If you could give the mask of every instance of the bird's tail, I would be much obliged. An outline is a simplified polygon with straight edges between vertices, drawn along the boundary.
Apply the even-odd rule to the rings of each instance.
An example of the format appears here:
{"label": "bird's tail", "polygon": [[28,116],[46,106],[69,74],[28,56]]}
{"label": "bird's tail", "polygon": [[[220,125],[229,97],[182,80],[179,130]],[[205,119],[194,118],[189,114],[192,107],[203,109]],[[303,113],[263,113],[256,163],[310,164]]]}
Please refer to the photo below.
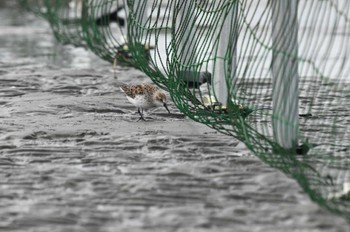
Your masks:
{"label": "bird's tail", "polygon": [[122,84],[120,87],[120,89],[123,93],[127,92],[129,88],[128,87],[126,84]]}

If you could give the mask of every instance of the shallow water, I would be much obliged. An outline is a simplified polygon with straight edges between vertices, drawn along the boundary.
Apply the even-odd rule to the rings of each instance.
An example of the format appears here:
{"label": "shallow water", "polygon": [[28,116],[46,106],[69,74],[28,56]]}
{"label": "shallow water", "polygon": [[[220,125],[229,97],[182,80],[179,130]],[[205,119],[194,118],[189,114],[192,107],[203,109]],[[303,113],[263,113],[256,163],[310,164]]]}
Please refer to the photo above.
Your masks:
{"label": "shallow water", "polygon": [[307,196],[293,180],[264,164],[251,154],[242,143],[183,117],[170,102],[171,115],[165,114],[164,109],[158,109],[147,116],[148,122],[136,122],[138,118],[136,111],[118,90],[121,83],[149,81],[141,72],[126,68],[118,68],[115,79],[110,65],[83,49],[60,45],[55,42],[47,24],[41,20],[12,6],[0,9],[0,167],[0,231],[250,231],[349,231],[349,225],[345,220],[326,211],[310,201]]}

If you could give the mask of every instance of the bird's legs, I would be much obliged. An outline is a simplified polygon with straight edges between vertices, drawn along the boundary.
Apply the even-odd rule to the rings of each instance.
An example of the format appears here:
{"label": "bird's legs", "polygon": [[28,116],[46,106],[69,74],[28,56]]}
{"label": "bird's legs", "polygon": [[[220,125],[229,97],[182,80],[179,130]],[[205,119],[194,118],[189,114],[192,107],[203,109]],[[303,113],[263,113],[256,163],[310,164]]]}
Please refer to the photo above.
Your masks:
{"label": "bird's legs", "polygon": [[143,108],[138,107],[140,108],[138,108],[138,112],[140,116],[140,117],[138,121],[140,121],[141,120],[146,121],[143,116]]}

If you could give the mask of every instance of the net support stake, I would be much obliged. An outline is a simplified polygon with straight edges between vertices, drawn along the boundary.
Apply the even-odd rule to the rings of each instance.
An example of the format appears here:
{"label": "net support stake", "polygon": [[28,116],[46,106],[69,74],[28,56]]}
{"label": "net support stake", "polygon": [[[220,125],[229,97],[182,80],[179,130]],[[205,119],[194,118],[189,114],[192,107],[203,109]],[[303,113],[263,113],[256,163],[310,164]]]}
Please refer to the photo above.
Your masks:
{"label": "net support stake", "polygon": [[299,81],[298,68],[298,61],[297,57],[298,53],[298,27],[297,16],[298,0],[272,0],[272,45],[273,49],[272,72],[272,82],[273,87],[272,98],[273,111],[272,122],[274,139],[280,146],[286,149],[295,150],[298,144],[299,126],[298,97],[299,93],[298,88]]}
{"label": "net support stake", "polygon": [[217,100],[222,103],[223,106],[227,106],[229,88],[234,88],[236,80],[237,58],[237,48],[236,48],[238,36],[237,27],[238,5],[237,1],[234,1],[226,13],[227,15],[223,20],[222,24],[218,24],[218,34],[219,38],[218,43],[217,57],[221,57],[215,60],[215,66],[213,84],[214,89]]}
{"label": "net support stake", "polygon": [[134,14],[135,12],[135,17],[137,24],[136,30],[138,30],[139,31],[135,33],[139,36],[137,43],[138,42],[142,44],[146,44],[146,33],[144,27],[148,28],[147,21],[149,16],[148,13],[148,5],[150,1],[140,1],[134,0],[133,9]]}
{"label": "net support stake", "polygon": [[[178,34],[182,36],[179,44],[179,48],[177,54],[181,63],[185,66],[191,64],[195,64],[197,61],[197,57],[195,54],[197,53],[196,49],[197,43],[197,39],[195,34],[196,30],[195,20],[196,14],[194,9],[194,5],[193,1],[189,0],[178,0],[175,5],[177,13],[178,12],[176,24],[176,30]],[[183,69],[188,69],[187,67]]]}
{"label": "net support stake", "polygon": [[[126,11],[126,18],[132,17],[133,21],[132,25],[130,27],[128,24],[128,20],[126,20],[125,32],[127,36],[129,42],[133,41],[134,42],[136,41],[141,44],[146,44],[146,38],[145,34],[146,34],[143,28],[148,26],[147,24],[148,16],[149,18],[148,11],[149,1],[127,0],[123,0]],[[132,15],[130,15],[130,10],[132,11]]]}

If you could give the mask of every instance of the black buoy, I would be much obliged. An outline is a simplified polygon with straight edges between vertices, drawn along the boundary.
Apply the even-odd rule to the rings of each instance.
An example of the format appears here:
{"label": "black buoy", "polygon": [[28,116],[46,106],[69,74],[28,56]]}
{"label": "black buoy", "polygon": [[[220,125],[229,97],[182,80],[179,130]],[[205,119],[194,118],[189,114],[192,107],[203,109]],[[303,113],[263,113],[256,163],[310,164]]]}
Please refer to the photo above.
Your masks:
{"label": "black buoy", "polygon": [[207,83],[211,85],[212,83],[211,73],[209,72],[205,72],[187,71],[179,71],[178,74],[179,79],[181,79],[185,82],[187,87],[190,88],[194,88],[198,89],[202,84]]}
{"label": "black buoy", "polygon": [[118,12],[119,12],[124,9],[124,6],[120,6],[122,7],[118,7],[117,9],[110,13],[106,15],[103,15],[96,19],[96,25],[101,26],[107,26],[112,22],[116,22],[119,26],[124,27],[125,25],[125,19],[119,16],[118,17]]}

